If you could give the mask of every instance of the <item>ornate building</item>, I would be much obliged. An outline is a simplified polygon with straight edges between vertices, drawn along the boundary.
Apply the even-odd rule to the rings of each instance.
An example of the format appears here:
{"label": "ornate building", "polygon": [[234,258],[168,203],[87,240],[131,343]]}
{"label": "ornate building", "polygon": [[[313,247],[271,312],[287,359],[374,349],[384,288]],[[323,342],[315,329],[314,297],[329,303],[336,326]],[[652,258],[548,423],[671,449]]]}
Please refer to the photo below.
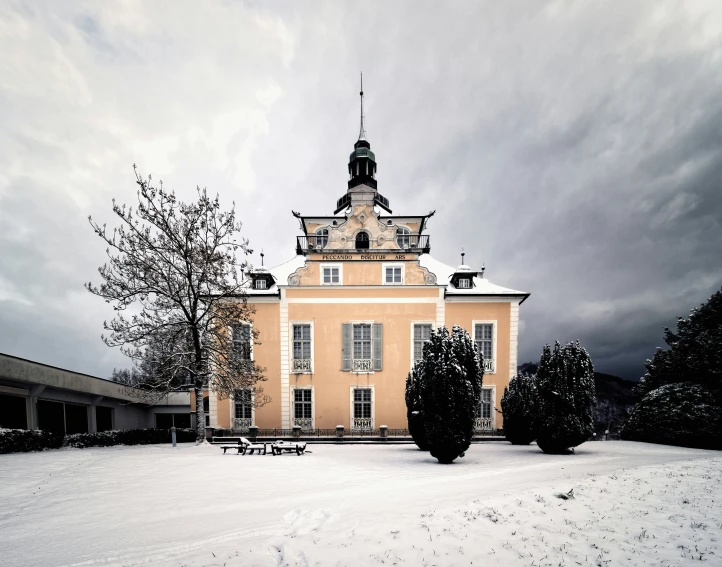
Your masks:
{"label": "ornate building", "polygon": [[[519,306],[530,294],[494,285],[484,277],[484,269],[477,271],[464,264],[454,268],[431,258],[431,240],[426,228],[434,212],[423,215],[393,215],[388,199],[377,192],[377,161],[365,134],[362,90],[360,134],[348,161],[348,189],[337,202],[333,215],[321,216],[292,213],[299,220],[302,234],[296,239],[296,256],[289,262],[271,269],[261,268],[251,270],[247,300],[257,309],[252,324],[258,332],[258,344],[241,349],[266,369],[265,393],[272,397],[272,402],[255,410],[249,402],[253,392],[238,392],[234,399],[217,399],[211,391],[208,401],[208,425],[245,432],[250,425],[266,428],[332,429],[339,425],[352,430],[378,429],[380,425],[402,429],[407,427],[404,395],[406,376],[434,327],[459,325],[467,329],[484,355],[485,372],[481,405],[478,409],[477,430],[493,430],[502,426],[500,415],[494,411],[505,386],[516,372]],[[250,342],[250,325],[239,325],[233,332],[241,347]]]}

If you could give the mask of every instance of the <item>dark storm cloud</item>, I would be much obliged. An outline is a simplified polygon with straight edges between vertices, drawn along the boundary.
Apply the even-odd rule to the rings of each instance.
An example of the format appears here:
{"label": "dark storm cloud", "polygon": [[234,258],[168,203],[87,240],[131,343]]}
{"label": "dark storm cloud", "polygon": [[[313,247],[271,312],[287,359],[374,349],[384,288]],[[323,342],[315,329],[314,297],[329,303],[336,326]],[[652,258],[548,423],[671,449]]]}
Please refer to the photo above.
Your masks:
{"label": "dark storm cloud", "polygon": [[102,323],[113,311],[81,288],[105,258],[87,225],[87,214],[111,224],[110,199],[133,202],[132,162],[188,199],[197,184],[219,193],[224,206],[234,202],[256,253],[264,248],[267,264],[276,265],[292,257],[298,227],[289,210],[328,215],[345,189],[347,158],[358,131],[358,71],[364,69],[368,136],[379,161],[379,187],[398,215],[438,211],[429,226],[434,257],[456,265],[463,246],[472,265],[486,264],[491,282],[533,293],[521,309],[520,362],[537,359],[545,341],[581,339],[599,370],[637,379],[645,361],[662,342],[662,329],[722,286],[722,128],[722,8],[716,3],[639,2],[631,3],[522,2],[454,3],[392,3],[238,4],[146,4],[132,11],[92,4],[23,4],[0,8],[2,60],[0,70],[0,351],[105,376],[124,359],[99,341]]}

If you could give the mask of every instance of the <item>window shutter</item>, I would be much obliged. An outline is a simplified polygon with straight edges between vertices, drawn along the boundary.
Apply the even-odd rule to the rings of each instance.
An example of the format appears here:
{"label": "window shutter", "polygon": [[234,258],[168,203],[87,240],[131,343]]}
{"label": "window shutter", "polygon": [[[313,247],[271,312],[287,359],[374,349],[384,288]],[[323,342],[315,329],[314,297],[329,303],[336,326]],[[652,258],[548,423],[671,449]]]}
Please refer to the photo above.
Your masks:
{"label": "window shutter", "polygon": [[381,323],[374,323],[372,327],[373,348],[372,346],[373,354],[373,371],[380,371],[383,369],[382,358],[383,329]]}
{"label": "window shutter", "polygon": [[342,371],[351,371],[352,367],[352,324],[348,323],[342,323]]}

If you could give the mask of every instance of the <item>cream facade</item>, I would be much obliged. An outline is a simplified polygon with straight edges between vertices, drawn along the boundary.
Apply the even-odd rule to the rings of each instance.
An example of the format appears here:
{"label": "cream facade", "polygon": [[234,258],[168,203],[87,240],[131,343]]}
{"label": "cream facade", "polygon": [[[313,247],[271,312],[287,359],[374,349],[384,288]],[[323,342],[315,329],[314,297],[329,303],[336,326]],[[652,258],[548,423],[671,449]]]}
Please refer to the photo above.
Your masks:
{"label": "cream facade", "polygon": [[[477,411],[477,430],[495,430],[503,426],[500,414],[495,410],[505,387],[516,371],[519,306],[530,294],[492,284],[479,272],[464,265],[454,268],[432,258],[427,225],[434,212],[425,215],[393,216],[388,200],[377,192],[376,161],[361,124],[361,134],[350,157],[348,190],[337,202],[333,216],[308,216],[293,212],[300,224],[301,234],[297,239],[295,258],[277,267],[251,270],[247,298],[256,310],[252,323],[259,339],[247,352],[265,371],[264,391],[273,401],[259,408],[252,407],[252,392],[239,392],[231,399],[217,399],[211,388],[208,402],[210,426],[244,432],[253,424],[261,429],[332,429],[341,424],[348,430],[372,430],[384,425],[392,429],[406,429],[405,378],[433,328],[460,326],[468,331],[484,356],[483,400]],[[247,331],[233,336],[248,337]]]}

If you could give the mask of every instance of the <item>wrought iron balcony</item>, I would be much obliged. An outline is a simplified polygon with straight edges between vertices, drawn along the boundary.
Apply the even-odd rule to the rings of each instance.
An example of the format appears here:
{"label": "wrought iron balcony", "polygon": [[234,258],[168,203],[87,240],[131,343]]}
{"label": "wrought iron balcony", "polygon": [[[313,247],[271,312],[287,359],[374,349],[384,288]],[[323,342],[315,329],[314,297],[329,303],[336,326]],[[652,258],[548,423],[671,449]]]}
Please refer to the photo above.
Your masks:
{"label": "wrought iron balcony", "polygon": [[372,418],[352,418],[351,429],[354,431],[365,431],[372,430]]}
{"label": "wrought iron balcony", "polygon": [[488,431],[492,430],[492,418],[475,418],[474,430],[475,432]]}
{"label": "wrought iron balcony", "polygon": [[311,359],[292,359],[292,370],[295,374],[295,372],[311,372]]}
{"label": "wrought iron balcony", "polygon": [[234,421],[234,425],[233,430],[244,433],[248,433],[250,428],[252,424],[252,418],[236,418]]}
{"label": "wrought iron balcony", "polygon": [[484,364],[484,372],[487,373],[493,373],[495,372],[495,368],[494,359],[486,358],[485,358],[483,362]]}
{"label": "wrought iron balcony", "polygon": [[312,431],[313,427],[312,418],[294,418],[293,423],[294,426],[300,426],[302,431]]}
{"label": "wrought iron balcony", "polygon": [[[406,235],[394,235],[393,246],[389,248],[388,241],[380,244],[375,240],[370,240],[368,248],[360,249],[357,251],[364,253],[375,252],[373,253],[382,252],[397,253],[403,251],[429,253],[430,249],[430,235],[408,234]],[[331,250],[327,249],[329,241],[328,236],[311,235],[307,236],[298,236],[297,241],[296,254],[303,255],[316,252],[331,251],[335,253],[356,251],[355,244],[353,241],[348,241],[345,248],[339,248],[335,247]]]}
{"label": "wrought iron balcony", "polygon": [[372,359],[353,359],[352,367],[352,371],[357,372],[370,372],[372,369]]}

